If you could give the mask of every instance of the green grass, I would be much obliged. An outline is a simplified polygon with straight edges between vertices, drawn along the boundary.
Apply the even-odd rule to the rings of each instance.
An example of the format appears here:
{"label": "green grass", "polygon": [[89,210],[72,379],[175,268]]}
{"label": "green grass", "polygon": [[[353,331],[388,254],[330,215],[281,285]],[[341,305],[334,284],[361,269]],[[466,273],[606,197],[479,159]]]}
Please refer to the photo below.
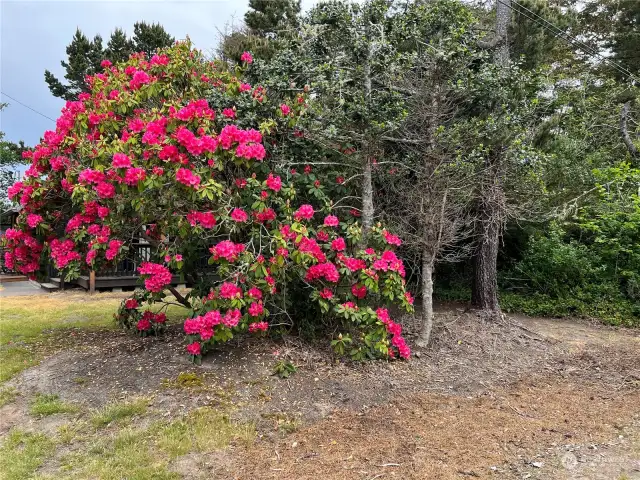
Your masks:
{"label": "green grass", "polygon": [[64,402],[56,395],[52,395],[38,394],[31,403],[29,411],[31,415],[40,416],[45,416],[62,413],[74,413],[79,411],[79,408],[75,405]]}
{"label": "green grass", "polygon": [[104,407],[93,414],[91,418],[91,422],[94,427],[98,428],[106,426],[114,422],[121,422],[137,415],[143,415],[147,410],[149,400],[144,398],[138,398],[125,402],[118,402],[109,404]]}
{"label": "green grass", "polygon": [[251,424],[243,424],[231,422],[227,415],[211,408],[205,407],[191,412],[182,419],[176,420],[168,424],[152,427],[156,432],[154,436],[156,445],[173,458],[192,452],[206,452],[225,447],[232,442],[236,442],[248,445],[255,439],[255,427]]}
{"label": "green grass", "polygon": [[118,480],[123,478],[144,480],[148,479],[169,480],[182,478],[178,474],[170,470],[170,462],[178,457],[190,453],[207,453],[227,446],[233,442],[249,445],[255,437],[255,429],[253,425],[232,422],[225,414],[211,408],[206,407],[191,412],[183,417],[172,421],[157,421],[145,428],[136,428],[130,425],[120,429],[109,436],[96,432],[82,447],[62,458],[62,467],[65,474],[49,478],[64,478],[75,479],[98,478],[102,480]]}
{"label": "green grass", "polygon": [[12,403],[19,394],[15,388],[11,387],[9,388],[4,388],[0,389],[0,408],[7,404]]}
{"label": "green grass", "polygon": [[4,480],[19,480],[31,478],[36,470],[40,467],[47,457],[51,456],[55,450],[55,441],[40,433],[30,433],[15,429],[12,429],[0,447],[0,473]]}
{"label": "green grass", "polygon": [[[62,296],[16,297],[3,298],[0,307],[0,385],[22,371],[38,364],[45,355],[74,342],[73,336],[66,334],[72,329],[94,330],[116,328],[113,315],[123,297],[110,294],[100,294],[93,296],[87,294],[71,293]],[[167,312],[170,322],[184,317],[184,308],[170,307]]]}

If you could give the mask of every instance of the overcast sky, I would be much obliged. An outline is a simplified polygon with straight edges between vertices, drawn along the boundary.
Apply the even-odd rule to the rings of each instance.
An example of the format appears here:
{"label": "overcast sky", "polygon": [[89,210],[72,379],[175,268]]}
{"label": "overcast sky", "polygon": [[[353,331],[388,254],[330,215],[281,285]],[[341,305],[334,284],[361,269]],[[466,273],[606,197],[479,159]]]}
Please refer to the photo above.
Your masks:
{"label": "overcast sky", "polygon": [[[114,0],[110,1],[90,0],[78,1],[34,0],[0,0],[0,85],[2,93],[1,100],[11,105],[2,112],[0,119],[0,130],[5,132],[7,140],[13,141],[24,140],[26,144],[31,146],[37,143],[45,130],[54,129],[55,124],[11,99],[7,95],[56,120],[65,101],[52,96],[44,80],[44,72],[46,68],[62,80],[64,73],[59,61],[66,58],[65,50],[78,26],[89,39],[98,34],[102,35],[104,45],[115,28],[120,27],[131,35],[135,21],[158,22],[176,39],[184,39],[188,34],[197,48],[207,51],[216,47],[219,37],[218,30],[223,30],[230,22],[240,23],[247,8],[248,0],[198,0],[134,1]],[[303,0],[302,5],[306,9],[318,0]]]}

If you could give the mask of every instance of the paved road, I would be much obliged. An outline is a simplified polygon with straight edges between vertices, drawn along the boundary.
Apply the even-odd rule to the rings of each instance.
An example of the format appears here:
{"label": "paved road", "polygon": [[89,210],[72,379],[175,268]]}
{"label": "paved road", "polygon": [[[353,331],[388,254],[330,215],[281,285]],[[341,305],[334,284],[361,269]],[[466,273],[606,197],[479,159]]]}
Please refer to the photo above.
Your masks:
{"label": "paved road", "polygon": [[21,281],[19,282],[14,282],[2,283],[0,291],[0,297],[24,296],[37,295],[48,295],[47,291],[35,285],[28,281]]}

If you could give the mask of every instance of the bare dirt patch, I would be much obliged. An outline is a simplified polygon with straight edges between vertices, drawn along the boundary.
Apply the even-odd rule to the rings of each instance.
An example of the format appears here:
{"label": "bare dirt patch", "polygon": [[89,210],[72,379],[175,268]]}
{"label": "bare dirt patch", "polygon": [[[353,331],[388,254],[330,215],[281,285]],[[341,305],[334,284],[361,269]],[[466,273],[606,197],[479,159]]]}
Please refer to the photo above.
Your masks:
{"label": "bare dirt patch", "polygon": [[[8,382],[23,395],[2,409],[8,419],[0,425],[2,430],[27,422],[36,426],[40,420],[27,417],[23,402],[35,393],[53,394],[92,409],[116,399],[149,396],[152,416],[173,417],[204,405],[225,407],[236,420],[256,422],[259,438],[254,447],[229,449],[214,456],[186,456],[173,462],[170,469],[184,478],[246,478],[262,479],[347,478],[516,478],[547,479],[636,478],[640,406],[640,336],[639,332],[561,320],[520,318],[490,323],[456,308],[439,313],[432,346],[407,362],[378,362],[355,364],[338,360],[326,350],[324,339],[313,346],[291,337],[275,342],[252,338],[235,340],[207,356],[200,368],[188,363],[178,326],[160,338],[140,338],[118,331],[75,331],[65,341],[66,350],[52,356]],[[298,365],[298,372],[285,381],[271,375],[276,360],[285,358]],[[181,389],[174,381],[182,371],[200,376],[202,386]],[[412,320],[403,321],[411,339]],[[609,477],[594,475],[603,470]]]}

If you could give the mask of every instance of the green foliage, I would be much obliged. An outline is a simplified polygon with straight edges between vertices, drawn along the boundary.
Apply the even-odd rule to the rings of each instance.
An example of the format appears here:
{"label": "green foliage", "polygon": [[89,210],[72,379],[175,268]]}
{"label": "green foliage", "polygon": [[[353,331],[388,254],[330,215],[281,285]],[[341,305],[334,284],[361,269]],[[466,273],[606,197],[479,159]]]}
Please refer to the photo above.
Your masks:
{"label": "green foliage", "polygon": [[92,415],[91,422],[96,428],[107,426],[113,422],[123,421],[135,416],[144,414],[147,410],[149,401],[144,398],[138,398],[133,400],[125,402],[115,402],[107,405]]}
{"label": "green foliage", "polygon": [[297,372],[297,367],[289,361],[282,360],[277,362],[273,369],[273,375],[277,375],[279,378],[284,379],[288,378],[292,374]]}
{"label": "green foliage", "polygon": [[64,402],[60,399],[58,395],[42,394],[37,394],[35,398],[31,403],[29,411],[31,415],[40,416],[46,416],[61,413],[74,413],[78,411],[78,406]]}
{"label": "green foliage", "polygon": [[152,55],[157,49],[170,46],[175,42],[174,38],[167,33],[159,23],[148,24],[143,21],[134,23],[134,36],[129,40],[123,30],[118,28],[113,31],[105,49],[103,48],[101,35],[97,35],[90,41],[81,30],[77,29],[71,42],[66,48],[67,60],[60,61],[65,73],[64,77],[69,83],[65,84],[53,75],[49,70],[45,70],[45,80],[52,94],[66,100],[75,100],[81,92],[90,92],[91,88],[86,81],[86,76],[95,74],[101,71],[101,62],[106,59],[113,63],[127,60],[132,53],[143,52],[148,56]]}
{"label": "green foliage", "polygon": [[[10,206],[7,196],[7,190],[17,179],[16,168],[25,163],[21,155],[26,148],[21,140],[18,144],[4,140],[5,133],[0,130],[0,213]],[[4,103],[0,103],[0,112],[8,106]]]}
{"label": "green foliage", "polygon": [[32,478],[37,469],[41,466],[47,457],[54,453],[55,446],[55,442],[44,434],[40,433],[31,433],[16,429],[12,429],[0,447],[0,470],[5,480],[22,480],[26,478]]}

